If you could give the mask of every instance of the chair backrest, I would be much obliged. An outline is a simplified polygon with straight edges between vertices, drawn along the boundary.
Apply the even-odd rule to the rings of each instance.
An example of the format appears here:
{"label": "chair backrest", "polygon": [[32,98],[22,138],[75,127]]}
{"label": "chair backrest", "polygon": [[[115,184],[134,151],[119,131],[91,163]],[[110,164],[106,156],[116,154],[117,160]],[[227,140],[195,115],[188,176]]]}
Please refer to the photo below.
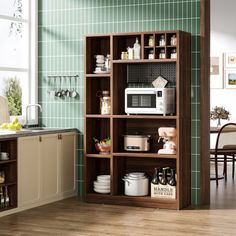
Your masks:
{"label": "chair backrest", "polygon": [[226,149],[235,150],[236,152],[236,123],[228,123],[221,127],[221,128],[219,131],[217,136],[215,149],[216,151],[220,149]]}

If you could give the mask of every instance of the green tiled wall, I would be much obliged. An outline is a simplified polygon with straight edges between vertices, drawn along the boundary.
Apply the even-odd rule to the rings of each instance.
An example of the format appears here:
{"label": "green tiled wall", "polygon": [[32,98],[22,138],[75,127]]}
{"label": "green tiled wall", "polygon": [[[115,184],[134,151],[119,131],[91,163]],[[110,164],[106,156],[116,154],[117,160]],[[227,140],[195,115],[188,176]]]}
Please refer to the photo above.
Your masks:
{"label": "green tiled wall", "polygon": [[[84,98],[83,94],[84,56],[84,34],[91,34],[121,32],[171,30],[178,29],[186,31],[192,34],[192,123],[192,199],[193,204],[199,204],[200,188],[200,142],[199,138],[200,118],[200,91],[199,87],[200,75],[200,39],[199,35],[200,27],[200,0],[94,0],[43,0],[39,2],[39,26],[38,30],[39,62],[39,101],[43,108],[43,112],[40,118],[42,124],[47,126],[56,127],[75,127],[80,130],[78,152],[79,152],[77,164],[78,168],[78,186],[79,194],[82,194],[83,172],[83,143],[82,139],[83,131],[83,106]],[[79,74],[79,80],[72,79],[71,86],[79,92],[80,97],[76,99],[70,98],[63,99],[55,98],[49,95],[48,91],[59,87],[68,88],[70,85],[68,78],[63,79],[62,84],[59,83],[59,79],[48,79],[48,76],[53,75],[62,76]]]}

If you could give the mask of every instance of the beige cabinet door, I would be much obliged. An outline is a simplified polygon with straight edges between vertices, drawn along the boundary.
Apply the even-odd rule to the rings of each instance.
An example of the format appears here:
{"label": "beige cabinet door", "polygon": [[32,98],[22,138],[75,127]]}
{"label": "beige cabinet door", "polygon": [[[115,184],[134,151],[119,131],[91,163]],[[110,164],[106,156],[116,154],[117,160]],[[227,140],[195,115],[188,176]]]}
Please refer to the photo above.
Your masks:
{"label": "beige cabinet door", "polygon": [[50,134],[48,135],[43,135],[41,136],[40,149],[41,149],[40,156],[40,178],[41,186],[40,184],[41,189],[40,191],[41,199],[39,200],[44,200],[52,198],[57,196],[58,194],[59,185],[58,181],[59,171],[59,166],[58,143],[58,134]]}
{"label": "beige cabinet door", "polygon": [[75,190],[75,173],[76,175],[75,168],[76,147],[76,135],[73,131],[69,133],[65,133],[61,135],[60,144],[59,142],[60,164],[60,187],[61,187],[60,191],[63,197],[74,192]]}
{"label": "beige cabinet door", "polygon": [[22,206],[31,204],[39,201],[40,195],[40,147],[39,136],[32,136],[26,137],[18,138],[18,206]]}

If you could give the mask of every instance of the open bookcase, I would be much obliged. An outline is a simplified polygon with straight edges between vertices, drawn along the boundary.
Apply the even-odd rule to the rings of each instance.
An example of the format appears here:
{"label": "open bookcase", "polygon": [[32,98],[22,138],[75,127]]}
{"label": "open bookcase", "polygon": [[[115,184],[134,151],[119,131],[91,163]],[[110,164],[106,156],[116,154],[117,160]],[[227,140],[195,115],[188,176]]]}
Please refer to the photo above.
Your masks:
{"label": "open bookcase", "polygon": [[[86,202],[128,205],[173,209],[180,209],[186,207],[190,204],[191,194],[191,104],[191,37],[189,33],[178,31],[162,31],[160,32],[148,32],[126,33],[99,35],[91,35],[85,36],[85,132],[84,137],[85,171],[85,198]],[[167,80],[171,81],[171,85],[175,87],[176,95],[176,110],[175,114],[166,116],[160,115],[126,115],[124,101],[125,97],[124,92],[127,85],[127,77],[130,70],[139,71],[154,71],[153,77],[158,76],[155,72],[160,70],[164,73]],[[139,171],[146,172],[151,178],[155,167],[161,168],[168,166],[176,169],[176,178],[177,182],[176,189],[176,199],[165,199],[151,198],[150,194],[144,197],[132,197],[124,195],[124,184],[122,178],[126,173]],[[174,155],[166,155],[157,153],[162,146],[158,141],[158,128],[164,126],[169,126],[176,127],[177,133],[177,153]],[[141,134],[147,134],[152,136],[149,152],[124,152],[124,146],[123,135],[127,134],[134,132]],[[93,189],[93,183],[96,179],[97,175],[102,175],[107,174],[111,175],[111,192],[108,194],[103,194],[95,193]],[[96,95],[97,91],[106,90],[110,91],[111,99],[111,114],[107,115],[101,115],[99,107],[99,99]],[[95,55],[106,55],[111,54],[111,69],[109,73],[94,73],[96,65]],[[121,60],[121,52],[126,51],[128,47],[132,47],[137,37],[141,46],[141,58],[138,60]],[[111,141],[111,152],[107,154],[99,154],[95,148],[93,136],[100,140],[106,137],[110,137]],[[159,45],[160,37],[164,37],[166,42],[164,47]],[[171,43],[171,37],[175,35],[177,42],[174,46]],[[154,54],[154,59],[148,59],[148,55],[151,49]],[[171,58],[172,49],[176,50],[177,58]],[[151,47],[148,42],[151,35],[154,39],[154,43]],[[165,55],[164,59],[159,58],[161,48]]]}

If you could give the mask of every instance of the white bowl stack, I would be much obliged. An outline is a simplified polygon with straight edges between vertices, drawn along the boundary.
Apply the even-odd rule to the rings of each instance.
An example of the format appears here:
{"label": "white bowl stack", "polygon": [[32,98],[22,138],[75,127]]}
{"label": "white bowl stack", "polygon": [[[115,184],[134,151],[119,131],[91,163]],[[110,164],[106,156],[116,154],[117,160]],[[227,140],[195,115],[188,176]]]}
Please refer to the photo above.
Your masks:
{"label": "white bowl stack", "polygon": [[106,72],[105,67],[105,56],[103,55],[97,55],[95,56],[96,60],[96,67],[94,73],[101,73]]}
{"label": "white bowl stack", "polygon": [[98,174],[96,182],[95,180],[94,183],[94,191],[98,193],[106,194],[110,193],[110,188],[111,182],[110,175],[99,175]]}

